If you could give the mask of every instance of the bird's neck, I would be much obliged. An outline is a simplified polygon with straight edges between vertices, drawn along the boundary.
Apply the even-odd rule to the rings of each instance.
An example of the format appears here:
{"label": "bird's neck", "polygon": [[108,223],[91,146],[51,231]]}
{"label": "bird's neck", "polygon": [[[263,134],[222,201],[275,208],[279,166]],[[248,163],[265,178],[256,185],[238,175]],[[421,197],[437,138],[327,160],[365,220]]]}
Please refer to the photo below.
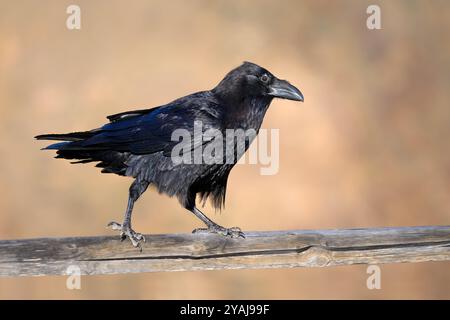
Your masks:
{"label": "bird's neck", "polygon": [[227,128],[240,128],[245,130],[250,129],[255,129],[257,132],[261,126],[263,120],[266,112],[272,100],[272,97],[247,97],[237,101],[231,101],[226,104],[226,114],[225,112]]}

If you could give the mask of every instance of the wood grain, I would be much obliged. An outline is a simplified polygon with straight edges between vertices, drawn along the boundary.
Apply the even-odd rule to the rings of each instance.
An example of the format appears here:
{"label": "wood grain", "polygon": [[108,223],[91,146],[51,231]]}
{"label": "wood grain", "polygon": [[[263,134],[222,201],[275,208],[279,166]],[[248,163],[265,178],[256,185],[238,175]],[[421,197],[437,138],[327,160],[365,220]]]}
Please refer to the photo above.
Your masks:
{"label": "wood grain", "polygon": [[147,235],[142,252],[132,247],[129,241],[122,242],[115,236],[29,239],[0,241],[0,276],[34,276],[67,274],[68,266],[77,266],[82,274],[107,274],[172,271],[235,269],[319,267],[358,264],[371,264],[434,261],[450,261],[450,226],[429,226],[427,227],[413,227],[335,230],[306,230],[255,232],[246,233],[246,239],[231,239],[216,235],[186,234]]}

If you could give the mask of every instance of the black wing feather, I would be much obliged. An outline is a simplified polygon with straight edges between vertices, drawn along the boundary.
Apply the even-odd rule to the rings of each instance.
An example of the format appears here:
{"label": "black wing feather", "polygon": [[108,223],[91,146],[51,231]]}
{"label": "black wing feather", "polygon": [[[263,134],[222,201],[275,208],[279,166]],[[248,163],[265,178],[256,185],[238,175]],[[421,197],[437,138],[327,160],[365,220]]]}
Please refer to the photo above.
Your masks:
{"label": "black wing feather", "polygon": [[[149,154],[163,151],[166,153],[171,151],[173,147],[179,141],[172,141],[172,132],[177,129],[182,129],[186,130],[192,134],[194,130],[194,121],[201,121],[205,129],[218,126],[218,120],[219,114],[210,112],[211,103],[213,98],[209,92],[201,92],[177,100],[167,105],[145,110],[126,112],[107,117],[113,120],[97,130],[95,135],[82,141],[77,141],[71,147],[104,150],[110,150],[122,152],[129,152],[135,154]],[[196,148],[199,144],[194,141],[192,148]],[[70,144],[66,147],[71,148]]]}

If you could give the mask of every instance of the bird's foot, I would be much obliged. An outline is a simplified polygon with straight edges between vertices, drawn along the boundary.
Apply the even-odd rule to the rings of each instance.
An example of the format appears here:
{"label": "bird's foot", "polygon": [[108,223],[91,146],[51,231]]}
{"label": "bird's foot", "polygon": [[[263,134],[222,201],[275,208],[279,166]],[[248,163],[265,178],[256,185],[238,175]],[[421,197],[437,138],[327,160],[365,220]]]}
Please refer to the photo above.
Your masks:
{"label": "bird's foot", "polygon": [[112,230],[116,230],[120,231],[120,237],[122,242],[127,236],[129,238],[133,246],[140,249],[142,251],[141,245],[141,241],[145,243],[145,237],[141,234],[134,231],[129,224],[120,224],[116,222],[112,221],[108,225]]}
{"label": "bird's foot", "polygon": [[213,233],[232,238],[245,238],[245,234],[243,233],[239,227],[235,227],[227,228],[217,225],[214,225],[207,228],[199,228],[192,231],[192,233]]}

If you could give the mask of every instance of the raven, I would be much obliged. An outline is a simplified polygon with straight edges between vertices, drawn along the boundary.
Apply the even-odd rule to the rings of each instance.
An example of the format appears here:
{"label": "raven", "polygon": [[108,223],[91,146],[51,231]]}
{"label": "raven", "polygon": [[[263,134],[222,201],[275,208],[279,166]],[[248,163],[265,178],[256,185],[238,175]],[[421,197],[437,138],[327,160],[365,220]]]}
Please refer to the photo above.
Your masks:
{"label": "raven", "polygon": [[[228,129],[259,130],[266,112],[273,98],[280,98],[299,101],[304,101],[302,93],[287,81],[279,79],[267,70],[253,63],[246,62],[229,72],[214,89],[195,93],[158,107],[124,112],[108,116],[110,122],[99,128],[88,131],[59,134],[47,134],[35,136],[39,140],[62,140],[43,149],[57,150],[57,158],[76,160],[71,163],[82,163],[97,162],[96,166],[102,168],[102,173],[111,173],[134,178],[129,190],[129,197],[123,223],[111,222],[107,226],[119,231],[122,240],[128,237],[134,246],[141,248],[140,243],[145,240],[143,235],[134,231],[131,225],[131,217],[134,204],[149,185],[154,185],[159,192],[172,196],[176,196],[183,207],[190,211],[204,223],[207,228],[196,229],[192,232],[209,232],[231,237],[244,237],[243,232],[238,227],[225,228],[215,223],[196,207],[196,198],[197,194],[204,202],[209,196],[215,209],[220,209],[224,203],[228,176],[230,171],[249,146],[253,139],[247,137],[243,145],[235,139],[225,141],[225,148],[230,147],[233,154],[232,161],[217,163],[190,163],[173,161],[172,151],[179,141],[174,140],[172,135],[178,128],[192,133],[196,123],[201,122],[206,129],[215,129],[222,133]],[[193,138],[189,151],[193,152],[210,144],[211,140]]]}

